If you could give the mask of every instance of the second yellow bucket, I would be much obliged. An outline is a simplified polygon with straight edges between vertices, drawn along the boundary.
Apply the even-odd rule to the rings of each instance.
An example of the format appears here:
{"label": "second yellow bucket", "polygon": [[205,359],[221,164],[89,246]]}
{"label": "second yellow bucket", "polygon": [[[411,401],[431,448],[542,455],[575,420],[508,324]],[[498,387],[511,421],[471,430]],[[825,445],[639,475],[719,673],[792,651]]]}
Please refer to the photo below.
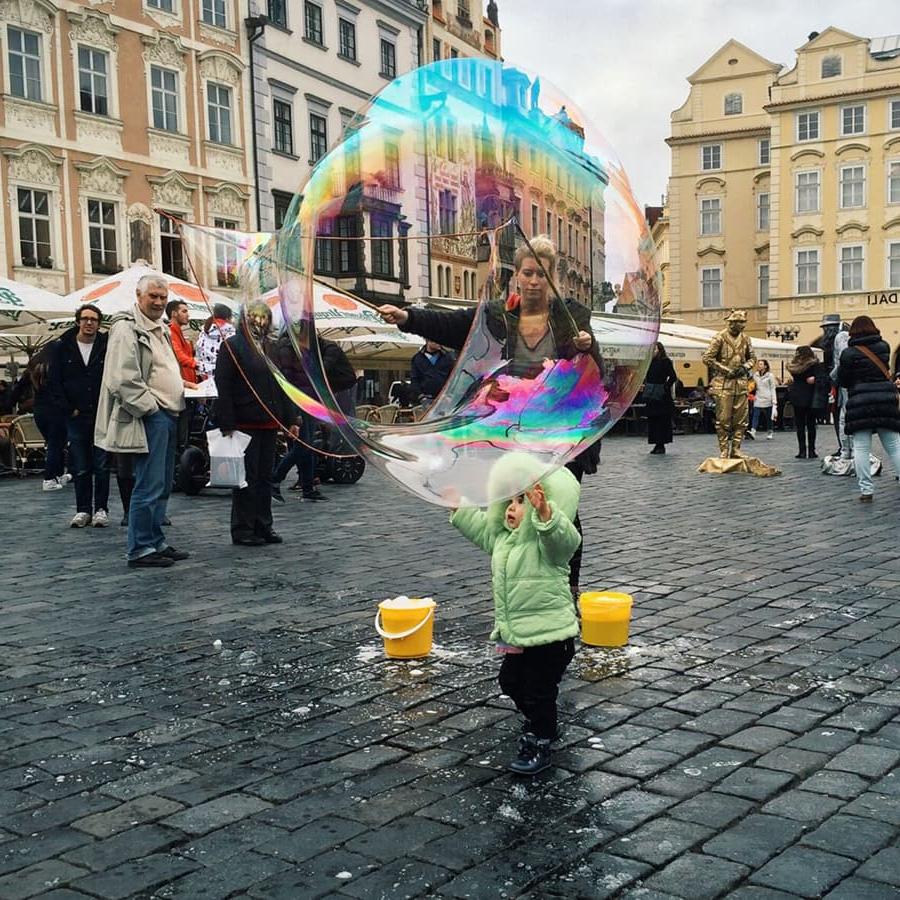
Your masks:
{"label": "second yellow bucket", "polygon": [[428,655],[432,646],[434,613],[436,605],[432,598],[411,598],[402,596],[380,602],[378,611],[375,618],[375,629],[384,640],[385,653],[388,657],[403,659],[421,658]]}
{"label": "second yellow bucket", "polygon": [[607,647],[618,647],[627,643],[633,598],[628,594],[606,591],[586,592],[580,595],[580,603],[582,626],[581,638],[583,643],[594,646]]}

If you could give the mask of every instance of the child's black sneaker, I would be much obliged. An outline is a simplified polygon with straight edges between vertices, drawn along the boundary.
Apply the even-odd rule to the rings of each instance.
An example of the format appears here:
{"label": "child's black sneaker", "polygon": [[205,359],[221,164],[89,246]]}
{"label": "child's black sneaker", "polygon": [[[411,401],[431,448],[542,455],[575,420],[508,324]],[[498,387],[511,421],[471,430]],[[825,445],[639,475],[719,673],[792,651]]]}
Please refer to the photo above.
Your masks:
{"label": "child's black sneaker", "polygon": [[519,749],[518,756],[508,764],[508,769],[512,772],[519,775],[533,776],[550,767],[551,763],[550,741],[545,739],[537,739],[534,734],[526,733],[519,738]]}

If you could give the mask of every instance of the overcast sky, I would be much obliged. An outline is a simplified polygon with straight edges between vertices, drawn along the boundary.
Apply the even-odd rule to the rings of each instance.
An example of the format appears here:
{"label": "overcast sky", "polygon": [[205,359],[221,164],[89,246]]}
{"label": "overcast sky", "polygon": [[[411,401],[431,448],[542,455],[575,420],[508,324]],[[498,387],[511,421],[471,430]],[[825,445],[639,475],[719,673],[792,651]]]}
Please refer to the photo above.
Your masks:
{"label": "overcast sky", "polygon": [[867,38],[900,33],[900,10],[895,0],[683,0],[498,0],[503,56],[508,63],[520,65],[550,80],[564,93],[572,97],[618,152],[640,204],[659,204],[667,183],[671,156],[664,139],[670,134],[670,113],[682,105],[688,94],[687,78],[729,39],[734,38],[769,60],[793,67],[796,49],[806,42],[809,33],[833,26]]}

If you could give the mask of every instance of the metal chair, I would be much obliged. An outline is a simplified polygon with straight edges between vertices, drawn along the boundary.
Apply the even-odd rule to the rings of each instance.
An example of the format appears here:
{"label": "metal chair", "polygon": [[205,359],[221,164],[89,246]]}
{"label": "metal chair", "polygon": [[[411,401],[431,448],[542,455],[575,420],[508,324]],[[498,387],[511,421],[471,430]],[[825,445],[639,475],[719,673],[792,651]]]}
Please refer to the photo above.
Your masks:
{"label": "metal chair", "polygon": [[45,439],[37,427],[32,414],[24,414],[13,419],[9,426],[12,463],[18,475],[22,476],[26,474],[43,470],[46,453]]}

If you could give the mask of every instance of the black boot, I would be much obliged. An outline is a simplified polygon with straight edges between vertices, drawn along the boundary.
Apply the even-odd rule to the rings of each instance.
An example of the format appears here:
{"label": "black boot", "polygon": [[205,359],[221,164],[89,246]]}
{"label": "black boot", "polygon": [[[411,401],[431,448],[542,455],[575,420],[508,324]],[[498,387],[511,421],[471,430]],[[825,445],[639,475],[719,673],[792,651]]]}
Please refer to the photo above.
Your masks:
{"label": "black boot", "polygon": [[519,750],[517,758],[509,762],[508,769],[515,774],[529,776],[535,775],[549,768],[551,764],[550,740],[544,739],[537,739],[532,733],[526,733],[519,738]]}

